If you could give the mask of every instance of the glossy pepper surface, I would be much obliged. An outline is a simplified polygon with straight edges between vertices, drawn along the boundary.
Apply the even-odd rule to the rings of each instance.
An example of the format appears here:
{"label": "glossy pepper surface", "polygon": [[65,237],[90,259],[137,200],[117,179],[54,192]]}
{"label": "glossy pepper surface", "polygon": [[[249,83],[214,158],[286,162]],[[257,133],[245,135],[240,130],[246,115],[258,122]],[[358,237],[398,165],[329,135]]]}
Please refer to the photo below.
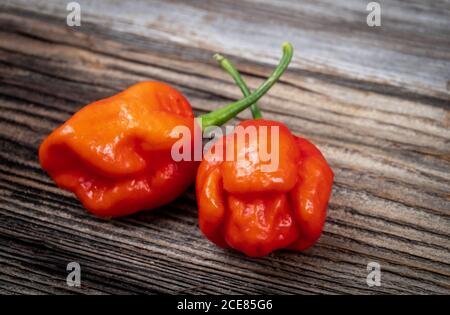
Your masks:
{"label": "glossy pepper surface", "polygon": [[[315,243],[321,234],[324,223],[333,180],[333,173],[320,151],[308,140],[293,135],[286,126],[281,123],[262,119],[245,121],[238,125],[244,128],[254,126],[259,134],[261,125],[267,127],[267,136],[261,137],[246,138],[245,145],[238,146],[236,132],[220,139],[210,149],[207,156],[201,163],[197,175],[196,190],[199,213],[199,226],[206,237],[221,247],[230,247],[243,252],[249,256],[263,256],[277,249],[284,248],[303,250]],[[263,144],[273,158],[278,158],[277,167],[269,172],[263,169],[263,165],[268,163],[266,158],[262,158],[259,149]],[[274,126],[278,127],[279,133],[277,151],[272,151],[270,130]],[[227,159],[226,155],[230,149],[235,159]]]}
{"label": "glossy pepper surface", "polygon": [[193,110],[185,97],[169,85],[158,82],[143,82],[134,85],[120,93],[111,97],[91,103],[83,108],[48,136],[40,146],[39,155],[41,165],[60,187],[74,192],[86,208],[93,213],[100,216],[117,216],[126,215],[147,208],[153,208],[172,201],[192,183],[198,164],[194,161],[183,161],[175,162],[171,157],[171,148],[177,138],[172,136],[170,132],[176,126],[183,125],[193,131],[195,127]]}

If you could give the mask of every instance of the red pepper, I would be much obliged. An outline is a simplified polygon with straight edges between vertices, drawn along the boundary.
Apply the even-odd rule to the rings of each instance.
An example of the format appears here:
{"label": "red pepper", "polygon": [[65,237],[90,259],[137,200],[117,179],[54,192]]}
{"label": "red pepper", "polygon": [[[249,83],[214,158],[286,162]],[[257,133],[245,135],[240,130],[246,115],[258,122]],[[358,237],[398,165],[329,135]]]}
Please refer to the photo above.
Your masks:
{"label": "red pepper", "polygon": [[[206,237],[219,246],[226,248],[230,247],[243,252],[249,256],[263,256],[279,248],[287,248],[295,250],[304,250],[316,242],[320,236],[325,222],[327,205],[331,192],[334,175],[322,154],[312,143],[305,139],[292,134],[284,124],[268,120],[258,119],[245,121],[239,124],[237,129],[250,127],[257,131],[257,137],[248,137],[239,147],[238,132],[219,139],[217,143],[211,147],[206,157],[201,163],[197,175],[196,190],[199,213],[199,226]],[[222,65],[234,78],[245,94],[250,93],[236,70],[222,56],[216,56]],[[279,129],[278,148],[274,149],[272,137],[273,126]],[[261,154],[261,147],[269,149],[271,160],[266,161]],[[277,158],[277,167],[270,171],[265,171],[263,167],[273,162]],[[266,136],[258,137],[265,126],[268,132]],[[228,152],[232,152],[233,160],[226,160]]]}
{"label": "red pepper", "polygon": [[[132,86],[119,94],[87,105],[49,135],[40,146],[39,155],[41,165],[61,188],[74,192],[87,209],[98,216],[113,217],[127,215],[145,209],[151,209],[172,201],[179,195],[193,182],[198,164],[194,161],[176,161],[172,158],[171,151],[172,145],[180,139],[172,133],[175,127],[184,126],[188,128],[193,136],[196,125],[190,104],[182,94],[167,84],[156,82],[144,82]],[[254,93],[248,97],[208,114],[202,115],[203,128],[224,123],[255,102],[270,89],[287,67],[290,59],[285,55],[271,77]],[[290,48],[285,44],[284,48],[285,52]],[[192,136],[191,145],[196,145]]]}
{"label": "red pepper", "polygon": [[[238,142],[236,133],[223,138],[209,150],[209,156],[201,162],[197,176],[197,199],[199,211],[199,225],[203,233],[216,244],[223,247],[230,247],[241,251],[250,256],[262,256],[280,248],[287,248],[301,250],[308,248],[320,237],[324,223],[333,180],[333,172],[318,149],[306,139],[294,136],[284,124],[277,122],[260,119],[241,122],[240,127],[254,126],[259,133],[260,127],[279,126],[279,149],[272,158],[279,158],[278,167],[272,172],[266,172],[262,170],[263,163],[257,150],[262,146],[270,148],[270,144],[263,144],[263,140],[247,141],[243,147],[237,147]],[[232,151],[237,160],[227,161],[225,156],[214,156],[218,146],[223,146],[222,152]],[[270,143],[270,130],[266,140]]]}

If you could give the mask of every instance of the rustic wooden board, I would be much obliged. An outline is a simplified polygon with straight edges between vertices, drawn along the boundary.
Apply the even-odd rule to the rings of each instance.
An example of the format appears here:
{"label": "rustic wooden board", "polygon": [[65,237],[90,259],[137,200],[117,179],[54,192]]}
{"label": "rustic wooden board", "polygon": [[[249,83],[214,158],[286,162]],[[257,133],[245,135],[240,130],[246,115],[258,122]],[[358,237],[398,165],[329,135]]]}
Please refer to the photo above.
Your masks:
{"label": "rustic wooden board", "polygon": [[[0,9],[0,293],[119,293],[270,293],[293,294],[391,293],[450,294],[450,152],[450,5],[448,1],[382,1],[382,25],[379,29],[366,27],[365,1],[240,1],[238,6],[228,1],[80,1],[82,9],[82,27],[66,27],[65,1],[3,1]],[[44,137],[85,104],[113,94],[138,81],[159,79],[178,87],[189,99],[198,114],[241,97],[239,90],[210,57],[220,51],[235,62],[252,88],[256,88],[270,72],[280,55],[279,44],[286,39],[294,43],[296,53],[289,71],[261,102],[265,117],[282,121],[295,132],[309,138],[321,148],[335,171],[336,179],[324,233],[317,245],[302,253],[280,251],[261,259],[249,259],[238,253],[219,249],[206,240],[198,229],[193,188],[167,207],[108,222],[89,215],[72,195],[57,188],[37,163],[37,148]],[[73,260],[82,265],[82,288],[71,288],[66,285],[66,264]],[[381,287],[368,287],[366,265],[372,261],[380,263],[382,270]],[[250,117],[248,111],[239,118]]]}

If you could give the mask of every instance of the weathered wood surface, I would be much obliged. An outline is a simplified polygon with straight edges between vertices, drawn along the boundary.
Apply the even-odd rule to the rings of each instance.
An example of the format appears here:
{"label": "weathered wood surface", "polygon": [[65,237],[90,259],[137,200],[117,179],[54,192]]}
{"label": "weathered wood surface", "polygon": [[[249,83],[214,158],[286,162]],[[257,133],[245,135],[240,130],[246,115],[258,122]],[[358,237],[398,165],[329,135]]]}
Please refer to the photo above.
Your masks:
{"label": "weathered wood surface", "polygon": [[[241,1],[237,3],[213,1],[81,1],[83,26],[72,28],[65,25],[65,1],[2,1],[0,11],[0,293],[290,293],[389,293],[450,294],[450,36],[450,3],[446,1],[382,1],[382,25],[379,29],[366,27],[365,1],[311,1]],[[160,80],[173,84],[189,98],[198,114],[240,97],[240,92],[210,57],[217,51],[229,56],[243,73],[253,89],[268,75],[280,55],[279,44],[286,39],[294,43],[296,53],[289,71],[261,102],[266,118],[282,120],[294,131],[309,138],[321,148],[335,171],[336,179],[324,233],[317,245],[303,253],[280,251],[261,259],[249,259],[238,253],[217,248],[203,237],[197,225],[193,188],[167,207],[117,220],[105,221],[89,215],[72,195],[57,188],[38,165],[37,149],[44,136],[88,102],[111,95],[140,80]],[[82,288],[71,288],[66,285],[66,264],[73,260],[82,265]],[[380,263],[382,270],[382,286],[369,288],[366,283],[366,265],[372,261]],[[247,111],[240,118],[250,117]]]}

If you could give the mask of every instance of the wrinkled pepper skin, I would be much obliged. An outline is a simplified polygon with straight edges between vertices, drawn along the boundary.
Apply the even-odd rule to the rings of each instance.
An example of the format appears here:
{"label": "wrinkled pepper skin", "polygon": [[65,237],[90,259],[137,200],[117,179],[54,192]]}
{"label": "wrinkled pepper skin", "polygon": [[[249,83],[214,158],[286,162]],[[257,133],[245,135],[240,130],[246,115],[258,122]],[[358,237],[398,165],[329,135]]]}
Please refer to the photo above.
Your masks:
{"label": "wrinkled pepper skin", "polygon": [[[261,142],[256,139],[247,139],[244,147],[237,149],[236,142],[227,141],[236,134],[220,138],[210,149],[207,156],[200,164],[196,181],[196,191],[199,210],[199,226],[206,237],[219,246],[226,248],[233,248],[253,257],[264,256],[277,249],[284,248],[295,250],[304,250],[314,244],[320,236],[325,222],[327,205],[331,192],[334,175],[322,154],[314,145],[305,139],[293,135],[282,123],[259,119],[246,121],[239,124],[243,127],[252,126],[279,126],[279,165],[273,172],[262,171],[262,162],[257,150]],[[224,160],[226,156],[214,148],[221,145],[224,150],[233,150],[236,159],[232,161]],[[268,135],[262,141],[271,141]],[[211,158],[217,153],[216,160]]]}
{"label": "wrinkled pepper skin", "polygon": [[193,135],[195,127],[194,116],[191,106],[183,95],[168,85],[157,82],[143,82],[134,85],[114,96],[94,102],[84,107],[61,126],[52,132],[42,143],[39,150],[40,163],[59,187],[73,192],[87,209],[94,214],[103,217],[114,217],[126,215],[145,209],[151,209],[167,203],[175,199],[194,181],[198,163],[194,161],[174,162],[171,156],[171,145],[179,139],[172,136],[171,132],[173,127],[183,125],[188,127]]}

